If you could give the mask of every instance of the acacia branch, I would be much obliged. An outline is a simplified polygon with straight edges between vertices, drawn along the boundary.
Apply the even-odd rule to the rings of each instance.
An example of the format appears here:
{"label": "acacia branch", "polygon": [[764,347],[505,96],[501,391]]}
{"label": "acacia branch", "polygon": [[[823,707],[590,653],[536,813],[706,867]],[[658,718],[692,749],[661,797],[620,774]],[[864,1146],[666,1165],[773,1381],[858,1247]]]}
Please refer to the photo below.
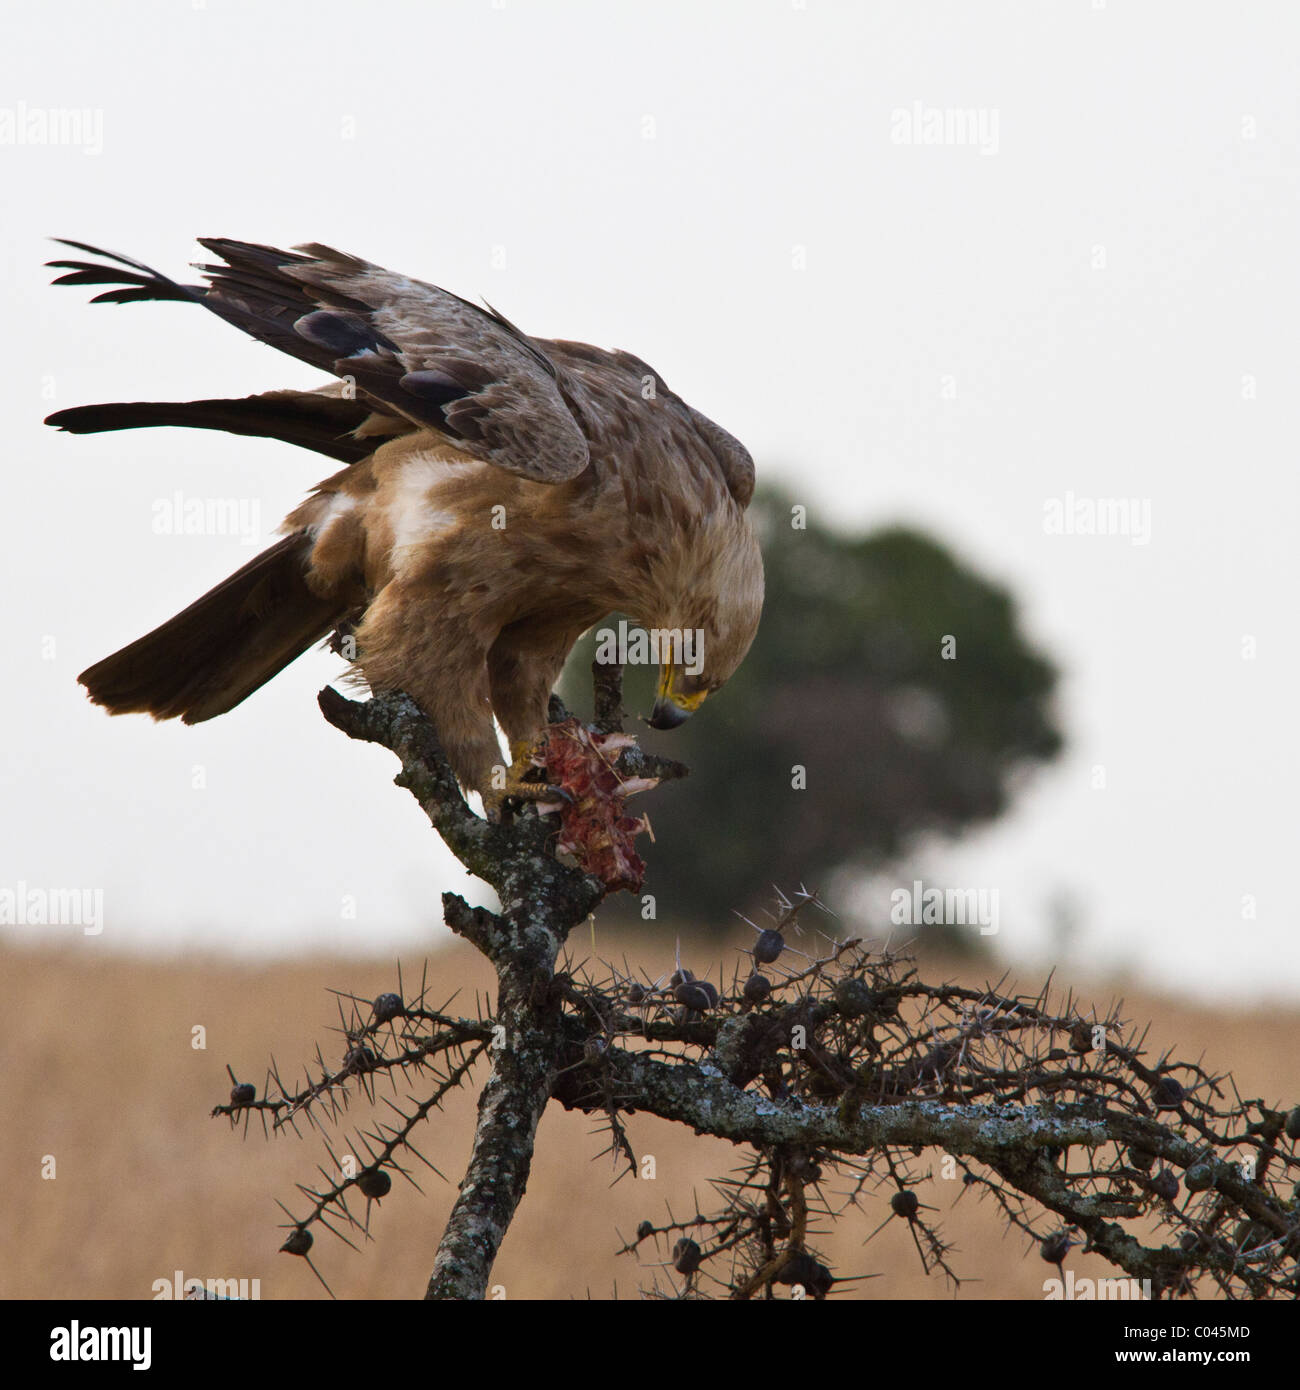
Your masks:
{"label": "acacia branch", "polygon": [[[369,1203],[386,1195],[415,1130],[484,1051],[492,1060],[480,1101],[472,1151],[426,1290],[426,1298],[485,1298],[495,1258],[527,1185],[540,1115],[553,1097],[567,1108],[605,1115],[610,1150],[637,1167],[622,1116],[641,1110],[750,1149],[737,1177],[713,1185],[724,1198],[720,1212],[657,1225],[641,1221],[632,1252],[642,1241],[672,1243],[667,1264],[682,1277],[666,1297],[700,1297],[703,1282],[723,1283],[734,1298],[772,1297],[778,1285],[823,1298],[839,1280],[815,1257],[816,1220],[839,1220],[876,1194],[885,1198],[884,1221],[905,1220],[925,1270],[958,1282],[949,1246],[914,1190],[927,1173],[914,1164],[927,1148],[950,1154],[965,1177],[958,1191],[990,1196],[1006,1224],[1039,1244],[1039,1255],[1060,1268],[1071,1246],[1084,1245],[1164,1296],[1196,1293],[1203,1280],[1233,1298],[1300,1292],[1300,1237],[1291,1184],[1300,1176],[1300,1112],[1241,1100],[1227,1079],[1165,1054],[1152,1060],[1116,1013],[1084,1015],[1070,998],[1050,1008],[1047,989],[1028,997],[919,980],[908,958],[818,932],[819,948],[794,945],[803,908],[821,907],[814,894],[782,895],[752,948],[723,987],[696,978],[678,957],[654,982],[600,965],[598,977],[557,969],[567,938],[607,891],[605,883],[555,858],[556,822],[529,805],[508,822],[489,822],[474,814],[463,796],[430,724],[412,700],[398,692],[355,703],[327,690],[319,698],[325,718],[352,737],[392,750],[401,763],[396,781],[415,797],[461,863],[496,889],[501,908],[474,907],[453,893],[442,896],[447,925],[492,961],[499,981],[494,1009],[474,1020],[381,994],[367,1019],[354,997],[342,1065],[330,1067],[319,1050],[305,1086],[288,1090],[270,1070],[279,1095],[236,1082],[227,1107],[232,1123],[258,1112],[265,1127],[336,1121],[358,1089],[430,1072],[436,1085],[399,1111],[400,1122],[357,1135],[362,1170],[339,1178],[340,1157],[330,1154],[311,1212],[297,1221],[284,1249],[305,1257],[315,1222],[346,1240],[344,1229],[369,1230]],[[605,736],[622,731],[621,668],[595,666],[595,729]],[[621,776],[671,776],[686,770],[632,747],[620,752]],[[346,1204],[359,1191],[367,1199],[363,1227]],[[832,1182],[849,1179],[842,1206],[831,1205]],[[550,720],[571,719],[553,699]]]}
{"label": "acacia branch", "polygon": [[570,930],[589,915],[606,891],[600,881],[558,862],[550,852],[551,832],[543,818],[524,813],[508,825],[482,820],[467,805],[429,721],[411,698],[397,691],[357,703],[326,689],[318,699],[327,720],[351,736],[389,748],[402,762],[396,782],[414,795],[432,824],[463,864],[495,889],[502,905],[498,913],[471,906],[456,894],[443,894],[446,924],[487,956],[498,973],[498,992],[491,1074],[483,1090],[470,1160],[434,1263],[426,1298],[484,1298],[492,1265],[527,1183],[538,1122],[554,1087],[559,999],[552,986],[556,958]]}

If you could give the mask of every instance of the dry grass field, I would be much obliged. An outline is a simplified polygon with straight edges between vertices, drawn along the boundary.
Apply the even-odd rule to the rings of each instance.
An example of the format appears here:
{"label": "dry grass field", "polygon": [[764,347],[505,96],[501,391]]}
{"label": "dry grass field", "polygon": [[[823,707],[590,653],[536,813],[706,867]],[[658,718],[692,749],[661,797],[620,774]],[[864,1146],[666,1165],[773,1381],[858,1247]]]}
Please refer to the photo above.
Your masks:
{"label": "dry grass field", "polygon": [[[243,967],[224,961],[145,962],[105,956],[89,946],[78,952],[0,950],[0,1006],[5,1017],[0,1162],[7,1178],[0,1218],[0,1297],[151,1299],[154,1281],[174,1276],[258,1279],[264,1300],[326,1297],[304,1262],[279,1253],[277,1197],[300,1210],[295,1181],[311,1182],[324,1153],[319,1135],[264,1140],[257,1124],[245,1140],[207,1112],[230,1090],[224,1064],[261,1086],[268,1057],[297,1072],[338,1019],[330,986],[371,996],[396,986],[394,964],[324,959]],[[617,1181],[592,1120],[553,1108],[544,1116],[528,1194],[501,1253],[493,1276],[511,1299],[636,1297],[656,1272],[614,1252],[642,1218],[689,1214],[696,1191],[707,1202],[709,1178],[725,1174],[737,1158],[731,1147],[640,1115],[628,1122],[633,1144],[658,1162],[654,1182]],[[423,1196],[399,1181],[370,1222],[375,1239],[356,1254],[321,1232],[313,1255],[340,1298],[410,1298],[421,1295],[467,1149],[476,1090],[456,1096],[423,1130],[421,1151],[449,1180],[422,1172]],[[1178,1044],[1180,1053],[1234,1073],[1243,1094],[1292,1103],[1299,1099],[1300,1012],[1221,1012],[1118,990],[1113,983],[1072,981],[1103,1009],[1117,992],[1126,994],[1125,1018],[1151,1021],[1150,1047]],[[1049,1269],[1019,1235],[1006,1235],[991,1208],[967,1197],[950,1210],[958,1184],[935,1179],[920,1192],[956,1246],[961,1298],[1040,1298]],[[905,1225],[895,1220],[865,1247],[861,1240],[884,1216],[874,1200],[821,1244],[840,1274],[876,1274],[838,1297],[944,1299],[955,1292],[942,1278],[924,1276]],[[433,996],[463,991],[457,1009],[472,1013],[474,992],[490,985],[489,973],[475,953],[454,945],[432,957]],[[597,945],[659,974],[671,959],[670,936]],[[984,983],[988,968],[927,962],[924,975]],[[1067,1263],[1079,1277],[1113,1274],[1103,1261],[1075,1253]],[[206,1029],[206,1050],[191,1046],[195,1026]],[[53,1180],[41,1176],[47,1154],[57,1163]],[[407,979],[418,977],[419,961],[405,960]],[[701,974],[706,952],[692,952],[691,963]]]}

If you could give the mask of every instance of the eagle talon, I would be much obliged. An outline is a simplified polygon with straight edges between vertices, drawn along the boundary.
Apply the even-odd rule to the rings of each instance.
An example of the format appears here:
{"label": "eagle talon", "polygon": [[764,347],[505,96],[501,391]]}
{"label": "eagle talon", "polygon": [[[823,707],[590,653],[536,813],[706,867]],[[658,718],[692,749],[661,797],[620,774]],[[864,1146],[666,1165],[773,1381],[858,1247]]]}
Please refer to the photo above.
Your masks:
{"label": "eagle talon", "polygon": [[559,801],[572,805],[575,797],[565,789],[542,780],[534,780],[539,768],[538,760],[544,747],[544,739],[535,742],[523,741],[511,745],[513,760],[506,772],[503,786],[486,789],[483,794],[484,809],[489,820],[501,821],[508,801],[541,803]]}
{"label": "eagle talon", "polygon": [[545,782],[529,781],[516,784],[509,784],[494,796],[500,800],[516,800],[542,803],[554,800],[560,800],[570,805],[574,803],[574,797],[565,789]]}

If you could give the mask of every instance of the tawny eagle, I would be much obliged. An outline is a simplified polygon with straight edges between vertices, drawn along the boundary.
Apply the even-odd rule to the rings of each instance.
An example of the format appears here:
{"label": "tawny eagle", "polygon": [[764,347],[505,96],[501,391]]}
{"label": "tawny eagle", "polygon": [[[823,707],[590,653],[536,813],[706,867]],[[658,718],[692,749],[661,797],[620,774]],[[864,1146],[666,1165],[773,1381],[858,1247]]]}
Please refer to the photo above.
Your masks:
{"label": "tawny eagle", "polygon": [[764,593],[760,551],[745,511],[755,485],[752,458],[740,443],[673,393],[649,366],[628,353],[529,337],[492,309],[317,244],[288,251],[223,239],[200,240],[224,265],[200,266],[206,285],[179,284],[135,261],[74,242],[61,243],[98,259],[53,261],[61,284],[108,285],[92,302],[171,300],[200,304],[245,333],[340,378],[314,392],[274,391],[240,399],[99,404],[57,412],[47,422],[77,434],[162,424],[214,429],[296,443],[345,464],[283,522],[284,538],[160,627],[81,673],[80,682],[111,713],[139,712],[196,723],[229,711],[314,643],[342,631],[355,641],[345,651],[372,690],[405,689],[432,719],[452,768],[466,787],[490,794],[501,758],[494,715],[519,762],[546,724],[549,694],[576,639],[615,610],[658,633],[698,633],[700,654],[687,663],[673,642],[662,652],[652,727],[675,727],[735,672],[755,637]]}

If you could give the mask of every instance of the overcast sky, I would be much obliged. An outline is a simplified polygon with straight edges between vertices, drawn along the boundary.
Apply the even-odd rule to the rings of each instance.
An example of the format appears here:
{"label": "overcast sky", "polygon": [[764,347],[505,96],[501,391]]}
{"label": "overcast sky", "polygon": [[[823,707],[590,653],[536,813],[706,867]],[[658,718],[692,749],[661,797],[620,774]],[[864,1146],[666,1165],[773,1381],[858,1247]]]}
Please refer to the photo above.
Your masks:
{"label": "overcast sky", "polygon": [[[72,438],[40,425],[50,410],[100,400],[188,398],[319,383],[315,372],[182,305],[87,306],[88,290],[47,288],[48,235],[81,238],[181,274],[207,234],[287,245],[317,239],[495,305],[528,331],[635,351],[692,403],[747,441],[761,468],[824,519],[855,529],[901,521],[925,527],[1020,597],[1026,629],[1061,665],[1069,757],[1038,776],[1005,822],[924,859],[935,879],[998,890],[1000,951],[1021,963],[1052,959],[1062,902],[1075,918],[1072,964],[1136,969],[1168,987],[1226,995],[1300,993],[1296,896],[1296,328],[1299,21],[1294,6],[1167,3],[882,4],[789,0],[671,3],[242,4],[7,6],[0,78],[6,452],[3,560],[9,597],[0,887],[102,889],[105,931],[85,947],[413,949],[437,928],[440,889],[474,890],[391,779],[392,755],[346,741],[315,713],[314,694],[341,666],[313,652],[230,716],[195,728],[108,717],[86,702],[75,673],[168,616],[243,562],[331,464],[284,445],[170,430]],[[239,498],[254,536],[158,534],[179,499]],[[1059,534],[1100,501],[1130,534]],[[67,928],[0,929],[18,937],[78,936]]]}

